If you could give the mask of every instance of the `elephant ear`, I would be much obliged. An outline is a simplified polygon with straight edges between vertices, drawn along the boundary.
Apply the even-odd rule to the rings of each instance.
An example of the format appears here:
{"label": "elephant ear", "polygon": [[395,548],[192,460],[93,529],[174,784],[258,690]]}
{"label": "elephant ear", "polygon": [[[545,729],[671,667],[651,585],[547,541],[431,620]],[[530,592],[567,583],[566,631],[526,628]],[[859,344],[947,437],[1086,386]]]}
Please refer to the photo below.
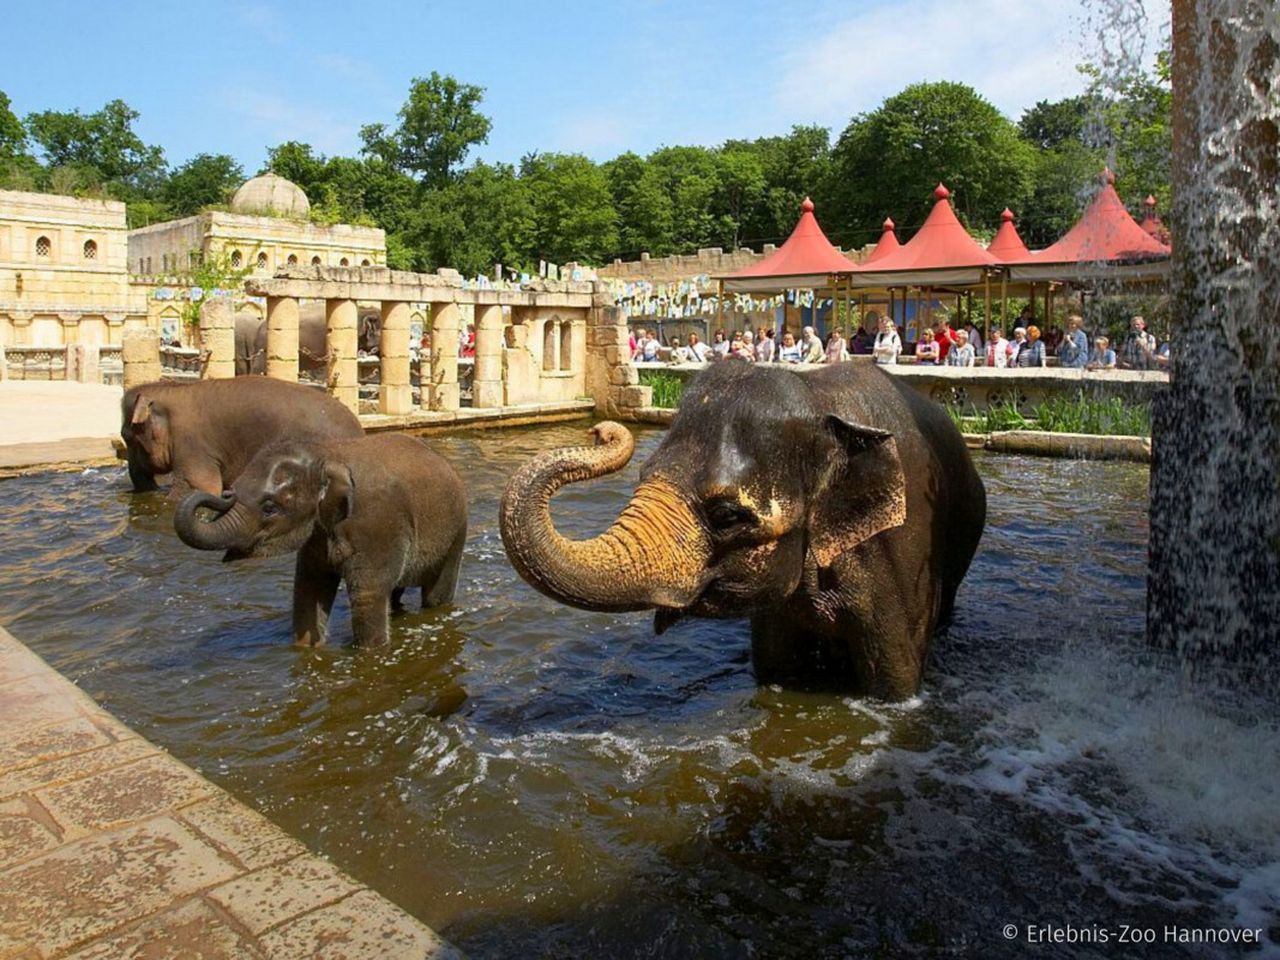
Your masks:
{"label": "elephant ear", "polygon": [[338,525],[350,516],[354,505],[354,481],[348,465],[337,463],[326,463],[323,468],[318,500],[318,519],[320,524],[332,538]]}
{"label": "elephant ear", "polygon": [[819,568],[828,568],[838,556],[883,531],[902,525],[906,518],[906,496],[905,477],[893,433],[852,423],[835,416],[826,416],[822,426],[834,440],[837,452],[810,517],[809,551]]}
{"label": "elephant ear", "polygon": [[130,425],[135,431],[144,429],[151,417],[153,406],[153,401],[140,392],[135,399],[131,414]]}

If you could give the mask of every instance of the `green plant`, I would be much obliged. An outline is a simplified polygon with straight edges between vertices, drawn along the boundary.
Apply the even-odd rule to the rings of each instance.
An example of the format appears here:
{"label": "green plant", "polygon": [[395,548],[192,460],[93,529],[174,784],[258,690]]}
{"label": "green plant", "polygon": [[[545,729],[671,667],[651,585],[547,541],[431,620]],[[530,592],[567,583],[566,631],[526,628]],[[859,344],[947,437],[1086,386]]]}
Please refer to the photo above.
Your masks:
{"label": "green plant", "polygon": [[1119,397],[1103,399],[1089,399],[1079,392],[1075,397],[1055,396],[1049,398],[1037,407],[1036,414],[1039,429],[1055,432],[1068,432],[1101,435],[1139,435],[1146,436],[1150,434],[1150,407],[1146,404],[1132,404]]}
{"label": "green plant", "polygon": [[655,407],[673,409],[678,407],[684,388],[684,382],[680,377],[670,374],[652,371],[641,371],[640,376],[640,384],[652,387],[652,402]]}
{"label": "green plant", "polygon": [[200,319],[200,309],[203,298],[216,289],[230,289],[238,286],[252,270],[247,266],[239,268],[233,267],[228,257],[206,259],[193,249],[188,255],[188,268],[179,274],[180,282],[188,288],[198,288],[203,292],[200,300],[187,299],[182,308],[183,321],[190,326],[198,326]]}

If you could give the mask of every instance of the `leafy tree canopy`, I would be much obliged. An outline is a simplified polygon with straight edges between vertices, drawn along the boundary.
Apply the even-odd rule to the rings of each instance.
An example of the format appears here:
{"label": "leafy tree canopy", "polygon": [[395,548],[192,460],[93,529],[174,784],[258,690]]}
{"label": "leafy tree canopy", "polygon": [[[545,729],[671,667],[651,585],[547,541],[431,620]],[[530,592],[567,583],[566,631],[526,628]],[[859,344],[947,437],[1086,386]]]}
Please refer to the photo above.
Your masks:
{"label": "leafy tree canopy", "polygon": [[163,184],[160,195],[174,216],[180,217],[193,215],[205,207],[227,203],[232,194],[245,178],[241,166],[230,156],[223,154],[200,154],[174,170]]}

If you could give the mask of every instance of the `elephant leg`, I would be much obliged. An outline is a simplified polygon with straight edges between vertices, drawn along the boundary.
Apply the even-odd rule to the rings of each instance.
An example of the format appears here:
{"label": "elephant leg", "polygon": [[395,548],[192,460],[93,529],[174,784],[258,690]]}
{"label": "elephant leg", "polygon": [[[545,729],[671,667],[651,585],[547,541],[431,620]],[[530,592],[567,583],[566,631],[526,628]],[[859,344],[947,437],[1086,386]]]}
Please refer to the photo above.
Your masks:
{"label": "elephant leg", "polygon": [[353,633],[356,644],[362,646],[373,646],[386,644],[389,633],[389,599],[390,591],[380,586],[355,585],[348,581],[348,592],[350,599]]}
{"label": "elephant leg", "polygon": [[465,529],[457,537],[439,566],[422,579],[422,606],[424,610],[440,604],[451,602],[455,596],[461,561],[466,539]]}
{"label": "elephant leg", "polygon": [[341,579],[330,567],[325,556],[325,543],[312,538],[298,553],[295,568],[292,620],[294,640],[296,644],[315,646],[325,642],[329,617]]}

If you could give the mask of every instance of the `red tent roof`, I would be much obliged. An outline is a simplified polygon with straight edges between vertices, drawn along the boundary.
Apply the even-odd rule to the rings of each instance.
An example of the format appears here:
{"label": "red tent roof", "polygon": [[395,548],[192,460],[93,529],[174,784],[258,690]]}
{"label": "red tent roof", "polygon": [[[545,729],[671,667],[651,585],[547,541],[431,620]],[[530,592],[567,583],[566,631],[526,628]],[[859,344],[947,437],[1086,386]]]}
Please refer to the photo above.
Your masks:
{"label": "red tent roof", "polygon": [[875,273],[908,272],[980,267],[997,264],[996,259],[971,237],[956,217],[949,202],[949,191],[942,183],[933,192],[938,201],[922,226],[908,242],[874,263],[865,263],[858,269]]}
{"label": "red tent roof", "polygon": [[896,236],[894,220],[887,217],[882,226],[882,235],[872,252],[862,263],[863,265],[876,262],[883,259],[887,256],[900,249],[901,245]]}
{"label": "red tent roof", "polygon": [[727,280],[779,277],[803,277],[849,273],[855,266],[831,244],[819,225],[814,214],[814,203],[806,197],[801,206],[801,215],[792,233],[779,249],[761,261],[723,278]]}
{"label": "red tent roof", "polygon": [[1129,214],[1114,188],[1114,175],[1108,168],[1102,175],[1102,188],[1090,203],[1077,223],[1055,244],[1026,258],[1021,262],[1052,263],[1096,263],[1164,258],[1170,255],[1170,249],[1147,233]]}
{"label": "red tent roof", "polygon": [[1014,224],[1014,214],[1006,207],[1001,214],[1001,224],[994,238],[987,248],[987,252],[998,260],[1003,262],[1020,260],[1026,257],[1030,252],[1018,233]]}
{"label": "red tent roof", "polygon": [[1146,209],[1143,220],[1140,225],[1143,230],[1162,244],[1168,246],[1170,242],[1170,234],[1156,210],[1157,201],[1153,195],[1149,195],[1143,202]]}

